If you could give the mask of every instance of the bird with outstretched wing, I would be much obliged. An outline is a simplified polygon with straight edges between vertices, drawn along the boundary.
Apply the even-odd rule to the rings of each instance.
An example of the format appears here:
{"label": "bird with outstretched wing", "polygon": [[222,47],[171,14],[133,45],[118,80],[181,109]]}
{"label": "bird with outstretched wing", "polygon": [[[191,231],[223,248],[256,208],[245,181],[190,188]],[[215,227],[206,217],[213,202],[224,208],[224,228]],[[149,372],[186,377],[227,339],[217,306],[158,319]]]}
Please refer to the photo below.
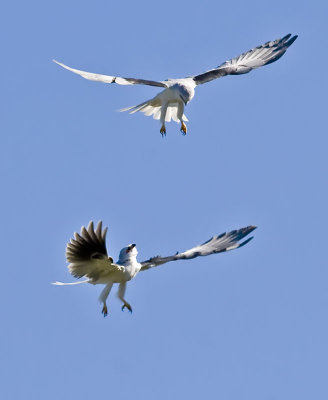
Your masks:
{"label": "bird with outstretched wing", "polygon": [[107,83],[115,83],[121,85],[139,84],[160,87],[165,89],[153,98],[135,106],[122,109],[119,111],[128,111],[132,114],[141,111],[147,116],[153,116],[154,119],[160,120],[161,124],[160,132],[162,136],[166,134],[166,129],[165,122],[169,122],[172,120],[181,124],[181,132],[186,135],[187,129],[185,122],[188,121],[184,113],[184,107],[191,101],[194,96],[196,86],[227,75],[238,75],[247,73],[254,69],[274,62],[281,58],[291,44],[297,39],[297,35],[292,37],[288,34],[282,38],[272,41],[267,42],[219,65],[219,66],[203,73],[189,77],[180,79],[169,79],[162,81],[156,81],[133,78],[126,78],[87,72],[72,68],[53,59],[53,61],[64,68],[89,80]]}
{"label": "bird with outstretched wing", "polygon": [[69,264],[68,267],[69,271],[74,277],[79,278],[85,277],[85,280],[70,283],[56,282],[53,285],[74,285],[84,283],[89,283],[94,285],[101,284],[106,285],[100,295],[99,300],[103,305],[102,312],[105,317],[108,313],[106,301],[114,283],[119,283],[118,298],[123,302],[122,309],[126,308],[132,313],[132,307],[125,299],[126,284],[140,272],[159,266],[171,261],[186,260],[236,249],[243,246],[249,242],[253,237],[241,241],[257,227],[250,226],[216,236],[205,242],[181,253],[166,257],[156,256],[139,263],[137,259],[138,252],[135,244],[131,244],[121,249],[118,261],[114,263],[113,258],[108,256],[105,242],[106,238],[107,228],[103,229],[101,220],[95,229],[92,220],[86,229],[83,225],[80,234],[76,233],[67,245],[66,250],[66,257]]}

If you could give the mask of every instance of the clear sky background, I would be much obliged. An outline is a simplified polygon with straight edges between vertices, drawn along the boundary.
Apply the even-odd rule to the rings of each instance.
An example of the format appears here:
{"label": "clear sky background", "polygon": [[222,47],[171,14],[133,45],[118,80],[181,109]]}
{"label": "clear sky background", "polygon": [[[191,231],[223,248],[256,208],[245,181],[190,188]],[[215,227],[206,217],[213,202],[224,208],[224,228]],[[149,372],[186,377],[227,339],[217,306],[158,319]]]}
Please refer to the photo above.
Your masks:
{"label": "clear sky background", "polygon": [[[27,399],[185,399],[327,399],[328,322],[327,219],[327,69],[328,2],[282,1],[174,1],[158,2],[62,1],[33,1],[5,3],[1,13],[1,227],[2,261],[0,356],[1,398],[8,400]],[[140,261],[157,254],[168,255],[207,240],[212,235],[251,224],[258,225],[254,240],[241,249],[220,255],[173,263],[142,273],[128,285],[126,297],[135,311],[122,313],[114,289],[108,301],[110,315],[103,319],[98,299],[102,286],[53,287],[49,282],[74,280],[66,271],[65,246],[71,235],[92,219],[108,225],[108,251],[115,258],[126,243],[137,243]],[[114,110],[140,103],[159,92],[153,87],[108,85],[87,81],[51,63],[53,58],[86,71],[159,80],[198,74],[267,41],[291,32],[300,36],[280,61],[246,75],[226,77],[197,88],[194,100],[187,106],[188,134],[183,138],[176,123],[167,124],[167,138],[161,139],[159,122],[140,114],[132,116]]]}

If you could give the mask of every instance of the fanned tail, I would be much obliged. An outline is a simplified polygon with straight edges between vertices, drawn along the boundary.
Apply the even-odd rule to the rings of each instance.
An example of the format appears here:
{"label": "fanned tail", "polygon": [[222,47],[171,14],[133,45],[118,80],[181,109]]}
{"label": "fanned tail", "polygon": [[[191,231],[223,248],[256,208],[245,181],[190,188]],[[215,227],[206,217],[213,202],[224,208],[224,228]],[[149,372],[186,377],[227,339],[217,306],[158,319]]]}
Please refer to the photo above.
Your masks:
{"label": "fanned tail", "polygon": [[[123,112],[127,111],[131,114],[138,112],[143,112],[147,116],[153,116],[154,120],[159,120],[161,116],[162,102],[156,97],[137,105],[130,107],[121,109],[118,111]],[[173,103],[168,106],[165,118],[165,122],[170,122],[172,118],[175,122],[179,122],[177,115],[178,107],[178,103]],[[184,121],[188,121],[187,117],[184,114],[182,118]]]}

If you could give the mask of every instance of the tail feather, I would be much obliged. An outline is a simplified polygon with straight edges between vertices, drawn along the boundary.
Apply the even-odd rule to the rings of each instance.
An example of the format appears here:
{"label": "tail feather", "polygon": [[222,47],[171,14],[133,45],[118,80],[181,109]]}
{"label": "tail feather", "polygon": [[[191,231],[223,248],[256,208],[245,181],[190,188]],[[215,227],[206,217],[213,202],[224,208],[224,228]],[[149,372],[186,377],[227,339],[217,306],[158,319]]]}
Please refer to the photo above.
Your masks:
{"label": "tail feather", "polygon": [[[165,121],[168,122],[171,120],[172,116],[172,114],[174,114],[173,107],[170,107],[170,105],[167,109],[165,117]],[[173,110],[173,113],[172,112]]]}
{"label": "tail feather", "polygon": [[75,285],[84,283],[88,283],[91,281],[89,280],[83,280],[85,281],[80,281],[68,283],[58,282],[54,282],[51,284],[56,285],[62,286],[65,285]]}
{"label": "tail feather", "polygon": [[155,107],[159,107],[161,104],[159,100],[155,98],[154,98],[137,105],[125,108],[119,110],[120,112],[124,112],[126,111],[132,114],[136,112],[141,111],[145,109],[150,109]]}
{"label": "tail feather", "polygon": [[[178,103],[173,103],[175,104],[170,104],[168,108],[167,107],[167,111],[165,119],[166,122],[170,122],[171,120],[171,119],[176,122],[179,123],[178,112]],[[182,116],[183,121],[188,121],[187,117],[183,114],[183,118]]]}
{"label": "tail feather", "polygon": [[161,107],[156,107],[158,108],[154,108],[152,114],[153,114],[153,118],[156,120],[159,120],[161,116]]}
{"label": "tail feather", "polygon": [[[161,111],[162,105],[160,100],[156,97],[137,105],[121,109],[118,111],[123,112],[127,111],[131,114],[138,112],[143,112],[147,116],[153,116],[154,120],[159,120],[161,116]],[[170,104],[167,110],[165,118],[165,122],[170,122],[172,118],[176,122],[180,122],[177,115],[178,107],[178,103],[175,104]],[[183,121],[188,121],[187,117],[184,115],[182,116]]]}
{"label": "tail feather", "polygon": [[[153,115],[157,108],[152,107],[148,105],[143,109],[142,113],[143,112],[146,116],[150,116]],[[159,106],[158,108],[160,109]]]}

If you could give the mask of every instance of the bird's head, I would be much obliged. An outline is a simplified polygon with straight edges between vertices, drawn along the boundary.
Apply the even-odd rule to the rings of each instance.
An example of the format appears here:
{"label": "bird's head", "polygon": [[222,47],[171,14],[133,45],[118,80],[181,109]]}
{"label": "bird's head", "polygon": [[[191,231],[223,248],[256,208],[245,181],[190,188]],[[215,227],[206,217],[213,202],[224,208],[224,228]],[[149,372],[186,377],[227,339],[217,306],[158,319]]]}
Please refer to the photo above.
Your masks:
{"label": "bird's head", "polygon": [[119,260],[122,261],[134,258],[136,258],[136,257],[138,253],[136,246],[136,244],[131,244],[121,249],[119,256]]}

